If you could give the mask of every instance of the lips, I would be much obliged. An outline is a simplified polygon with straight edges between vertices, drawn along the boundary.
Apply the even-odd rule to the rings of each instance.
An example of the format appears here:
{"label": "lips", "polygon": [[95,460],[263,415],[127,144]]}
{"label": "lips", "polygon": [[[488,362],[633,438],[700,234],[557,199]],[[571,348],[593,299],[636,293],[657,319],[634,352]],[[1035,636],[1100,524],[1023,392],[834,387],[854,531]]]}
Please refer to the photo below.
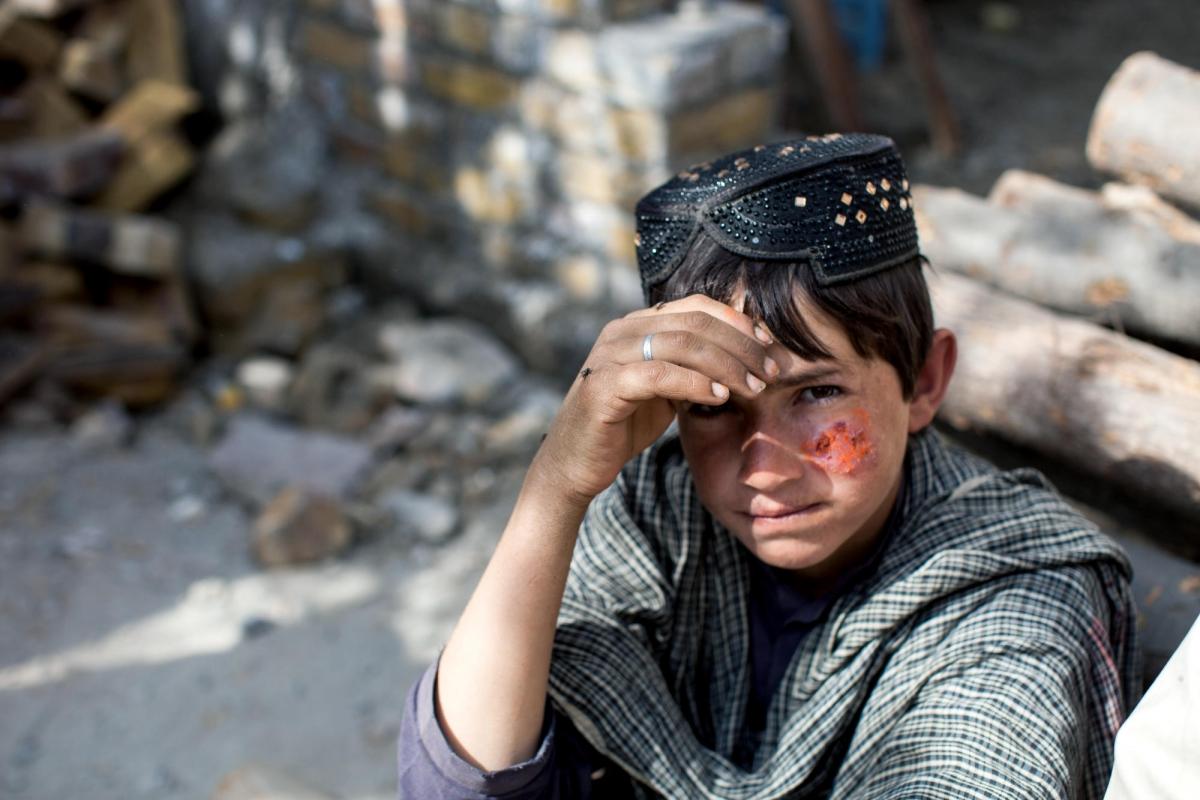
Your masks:
{"label": "lips", "polygon": [[778,519],[798,515],[813,510],[823,504],[821,502],[792,506],[752,506],[747,513],[752,519]]}
{"label": "lips", "polygon": [[770,537],[778,535],[788,537],[793,537],[810,528],[809,521],[820,519],[821,512],[827,505],[824,501],[805,505],[782,507],[784,506],[753,507],[753,511],[747,514],[749,530],[755,537]]}

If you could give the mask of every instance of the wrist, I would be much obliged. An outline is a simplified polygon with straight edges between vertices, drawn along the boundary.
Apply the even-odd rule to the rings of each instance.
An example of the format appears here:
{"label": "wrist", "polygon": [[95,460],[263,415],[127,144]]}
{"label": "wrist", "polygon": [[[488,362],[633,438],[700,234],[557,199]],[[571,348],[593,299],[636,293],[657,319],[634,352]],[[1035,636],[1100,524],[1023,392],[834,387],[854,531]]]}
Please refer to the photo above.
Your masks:
{"label": "wrist", "polygon": [[571,479],[567,470],[563,469],[543,447],[534,458],[527,473],[521,494],[538,499],[568,513],[577,513],[581,518],[596,494],[583,489]]}

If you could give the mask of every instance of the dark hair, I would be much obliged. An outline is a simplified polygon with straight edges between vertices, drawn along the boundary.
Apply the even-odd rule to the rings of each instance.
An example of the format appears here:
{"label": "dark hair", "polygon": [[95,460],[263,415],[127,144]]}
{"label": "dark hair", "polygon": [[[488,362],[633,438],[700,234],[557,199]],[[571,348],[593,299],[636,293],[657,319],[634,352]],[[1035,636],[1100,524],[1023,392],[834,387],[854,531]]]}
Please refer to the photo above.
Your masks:
{"label": "dark hair", "polygon": [[840,324],[856,352],[864,358],[877,357],[892,365],[899,377],[904,398],[910,400],[932,340],[933,322],[931,303],[922,268],[926,260],[920,255],[903,264],[848,282],[823,288],[806,264],[749,260],[728,251],[701,230],[680,265],[666,283],[651,290],[650,303],[675,300],[697,293],[728,303],[739,288],[745,289],[745,314],[763,321],[781,343],[805,359],[829,358],[833,356],[812,331],[795,304],[798,294]]}

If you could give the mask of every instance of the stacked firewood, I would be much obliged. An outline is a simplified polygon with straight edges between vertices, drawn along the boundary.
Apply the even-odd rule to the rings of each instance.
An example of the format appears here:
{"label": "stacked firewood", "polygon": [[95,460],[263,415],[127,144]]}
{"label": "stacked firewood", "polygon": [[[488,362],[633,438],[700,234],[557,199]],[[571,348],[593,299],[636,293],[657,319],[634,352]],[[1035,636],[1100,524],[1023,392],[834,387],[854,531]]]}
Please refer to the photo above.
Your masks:
{"label": "stacked firewood", "polygon": [[1200,205],[1200,73],[1144,52],[1128,58],[1111,80],[1098,102],[1087,143],[1087,155],[1094,168],[1122,179],[1094,191],[1063,185],[1043,176],[1015,170],[1002,175],[986,200],[952,189],[919,187],[914,191],[922,244],[933,265],[965,276],[943,274],[934,282],[939,323],[958,331],[961,347],[959,369],[944,411],[952,425],[994,433],[1067,462],[1194,520],[1200,518],[1200,362],[1200,221],[1194,216]]}
{"label": "stacked firewood", "polygon": [[113,396],[131,406],[158,402],[169,394],[187,362],[196,331],[184,283],[182,237],[176,224],[150,213],[159,199],[193,170],[195,155],[181,129],[181,121],[199,107],[199,97],[188,85],[176,0],[6,0],[0,4],[0,286],[0,405],[33,382],[45,382],[77,394]]}

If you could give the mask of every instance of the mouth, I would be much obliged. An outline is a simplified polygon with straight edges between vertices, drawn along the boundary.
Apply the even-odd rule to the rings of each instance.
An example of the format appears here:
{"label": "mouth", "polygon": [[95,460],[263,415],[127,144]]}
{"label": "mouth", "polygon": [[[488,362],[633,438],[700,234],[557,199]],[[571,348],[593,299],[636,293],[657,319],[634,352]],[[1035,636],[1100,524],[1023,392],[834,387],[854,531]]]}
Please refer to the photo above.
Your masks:
{"label": "mouth", "polygon": [[823,502],[817,502],[810,504],[787,508],[774,509],[758,513],[746,512],[750,520],[756,527],[765,527],[769,528],[785,526],[789,523],[797,521],[813,514],[825,506]]}

